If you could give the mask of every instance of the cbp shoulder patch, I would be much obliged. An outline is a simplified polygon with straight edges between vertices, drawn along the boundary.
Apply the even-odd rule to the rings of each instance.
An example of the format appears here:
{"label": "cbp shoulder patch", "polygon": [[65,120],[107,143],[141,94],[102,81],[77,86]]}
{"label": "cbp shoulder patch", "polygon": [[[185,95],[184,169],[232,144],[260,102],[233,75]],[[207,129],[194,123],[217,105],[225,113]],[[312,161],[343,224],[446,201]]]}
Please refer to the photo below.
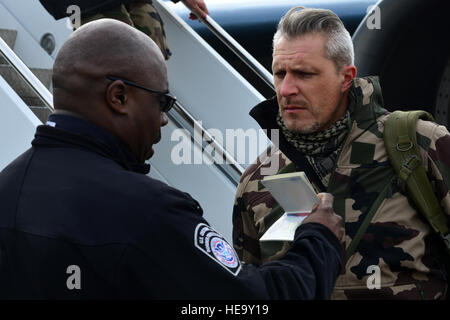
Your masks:
{"label": "cbp shoulder patch", "polygon": [[219,264],[232,274],[236,276],[239,272],[241,268],[241,264],[234,250],[223,237],[223,236],[219,234],[209,226],[203,223],[197,224],[194,234],[194,243],[197,248]]}

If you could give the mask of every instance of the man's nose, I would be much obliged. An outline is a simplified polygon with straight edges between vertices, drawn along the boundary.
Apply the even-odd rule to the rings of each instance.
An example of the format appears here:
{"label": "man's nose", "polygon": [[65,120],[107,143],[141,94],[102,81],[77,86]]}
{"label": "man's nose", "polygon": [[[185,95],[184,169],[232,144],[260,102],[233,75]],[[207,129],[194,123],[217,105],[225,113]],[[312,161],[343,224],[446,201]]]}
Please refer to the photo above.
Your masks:
{"label": "man's nose", "polygon": [[299,92],[299,90],[294,78],[291,74],[287,73],[283,79],[280,85],[280,90],[279,92],[281,96],[285,97],[289,97],[297,95]]}
{"label": "man's nose", "polygon": [[162,127],[168,124],[168,118],[166,113],[165,112],[161,112],[160,123],[161,123],[161,127]]}

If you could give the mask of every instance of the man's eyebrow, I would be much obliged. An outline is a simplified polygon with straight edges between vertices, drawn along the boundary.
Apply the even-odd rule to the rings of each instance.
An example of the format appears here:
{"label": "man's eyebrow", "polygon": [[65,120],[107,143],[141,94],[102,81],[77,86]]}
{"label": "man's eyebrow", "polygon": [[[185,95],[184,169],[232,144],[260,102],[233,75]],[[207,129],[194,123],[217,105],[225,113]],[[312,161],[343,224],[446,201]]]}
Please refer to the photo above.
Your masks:
{"label": "man's eyebrow", "polygon": [[291,71],[298,72],[299,72],[318,73],[320,70],[316,68],[311,66],[301,65],[286,68],[286,66],[282,65],[274,64],[272,68],[274,70],[285,70],[290,69]]}
{"label": "man's eyebrow", "polygon": [[302,72],[310,72],[315,73],[319,72],[319,69],[315,68],[315,67],[303,65],[298,65],[300,66],[295,66],[291,68],[293,71]]}

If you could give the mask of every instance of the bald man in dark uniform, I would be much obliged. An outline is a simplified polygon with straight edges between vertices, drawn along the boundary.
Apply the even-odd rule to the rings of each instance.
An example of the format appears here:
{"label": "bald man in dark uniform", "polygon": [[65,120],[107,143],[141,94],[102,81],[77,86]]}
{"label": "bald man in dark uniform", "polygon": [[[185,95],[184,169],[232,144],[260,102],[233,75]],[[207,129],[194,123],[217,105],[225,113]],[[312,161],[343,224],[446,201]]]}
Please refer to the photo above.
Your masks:
{"label": "bald man in dark uniform", "polygon": [[332,210],[332,195],[323,194],[321,203],[297,230],[291,250],[282,259],[258,267],[241,264],[230,244],[203,219],[201,206],[190,196],[146,175],[150,168],[144,161],[153,155],[153,145],[161,139],[160,127],[168,123],[166,113],[176,100],[168,93],[167,73],[162,53],[153,41],[143,33],[117,20],[103,19],[87,24],[74,32],[61,49],[55,61],[53,82],[55,112],[46,124],[38,127],[31,147],[0,173],[0,299],[120,299],[139,298],[162,299],[239,299],[243,298],[264,299],[325,299],[329,297],[340,267],[340,240],[343,234],[342,221]]}

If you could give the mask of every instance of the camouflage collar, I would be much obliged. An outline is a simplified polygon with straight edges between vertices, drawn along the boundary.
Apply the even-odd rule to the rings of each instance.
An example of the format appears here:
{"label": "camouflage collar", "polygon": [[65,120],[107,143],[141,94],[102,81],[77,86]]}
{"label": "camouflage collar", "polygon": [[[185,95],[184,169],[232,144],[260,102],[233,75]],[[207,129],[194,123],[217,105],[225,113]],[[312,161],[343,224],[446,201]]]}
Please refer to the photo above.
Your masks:
{"label": "camouflage collar", "polygon": [[370,77],[359,78],[355,78],[349,92],[349,109],[352,121],[356,121],[359,127],[364,127],[372,122],[380,116],[388,112],[384,107],[381,87],[377,76],[368,76]]}

